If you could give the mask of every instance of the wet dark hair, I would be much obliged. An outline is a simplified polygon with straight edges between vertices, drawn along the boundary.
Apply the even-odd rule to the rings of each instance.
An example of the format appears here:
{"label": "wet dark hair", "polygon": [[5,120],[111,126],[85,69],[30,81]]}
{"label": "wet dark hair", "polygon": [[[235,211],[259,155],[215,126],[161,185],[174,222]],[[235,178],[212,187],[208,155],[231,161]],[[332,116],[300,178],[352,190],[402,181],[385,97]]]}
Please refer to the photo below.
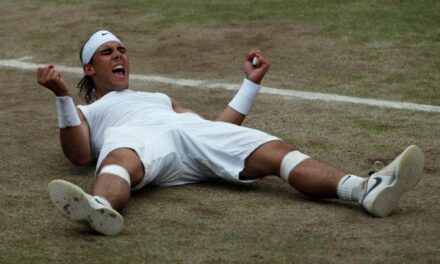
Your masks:
{"label": "wet dark hair", "polygon": [[[79,90],[79,96],[88,104],[92,103],[96,98],[96,92],[95,85],[91,77],[87,75],[86,75],[77,83],[77,87]],[[84,44],[81,49],[79,55],[81,63],[82,61],[82,52],[85,45],[86,44]],[[93,64],[93,58],[92,58],[89,63],[89,64]]]}
{"label": "wet dark hair", "polygon": [[96,98],[96,91],[95,86],[91,77],[87,75],[86,75],[77,83],[77,87],[79,90],[79,96],[88,104],[92,103]]}

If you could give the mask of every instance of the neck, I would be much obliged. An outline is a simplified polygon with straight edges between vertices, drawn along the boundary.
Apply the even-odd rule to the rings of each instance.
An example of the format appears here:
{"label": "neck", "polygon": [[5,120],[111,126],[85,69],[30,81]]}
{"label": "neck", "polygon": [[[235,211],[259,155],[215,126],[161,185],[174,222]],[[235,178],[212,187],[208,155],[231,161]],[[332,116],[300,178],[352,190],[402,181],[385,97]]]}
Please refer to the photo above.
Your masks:
{"label": "neck", "polygon": [[96,93],[96,100],[97,100],[104,96],[108,93],[114,91],[122,91],[128,89],[128,87],[126,88],[113,89],[99,90],[97,88]]}

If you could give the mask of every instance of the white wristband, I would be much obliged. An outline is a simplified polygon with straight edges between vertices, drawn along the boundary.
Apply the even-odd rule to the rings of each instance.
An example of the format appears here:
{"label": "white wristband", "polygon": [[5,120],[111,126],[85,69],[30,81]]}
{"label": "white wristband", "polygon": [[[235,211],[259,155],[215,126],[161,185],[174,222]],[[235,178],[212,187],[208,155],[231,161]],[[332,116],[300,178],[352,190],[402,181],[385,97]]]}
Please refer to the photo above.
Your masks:
{"label": "white wristband", "polygon": [[56,104],[58,120],[58,128],[74,127],[82,125],[77,112],[72,98],[69,96],[64,96],[60,97],[56,97]]}
{"label": "white wristband", "polygon": [[241,87],[237,93],[231,101],[230,100],[229,107],[230,107],[235,110],[242,114],[246,115],[249,111],[252,106],[256,96],[258,93],[261,87],[260,85],[254,83],[247,79],[244,79],[244,80]]}

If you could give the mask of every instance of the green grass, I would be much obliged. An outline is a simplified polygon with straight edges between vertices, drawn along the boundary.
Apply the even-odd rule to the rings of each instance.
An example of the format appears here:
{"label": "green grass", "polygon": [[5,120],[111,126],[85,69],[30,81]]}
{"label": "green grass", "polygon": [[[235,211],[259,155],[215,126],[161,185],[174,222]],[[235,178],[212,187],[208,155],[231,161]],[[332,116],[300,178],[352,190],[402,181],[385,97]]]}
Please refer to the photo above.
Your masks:
{"label": "green grass", "polygon": [[422,42],[437,43],[440,39],[440,31],[437,27],[440,23],[440,3],[434,0],[412,1],[389,0],[385,1],[328,1],[324,0],[318,1],[284,1],[278,0],[260,1],[256,0],[238,1],[231,0],[221,1],[186,0],[180,1],[171,0],[162,1],[156,0],[152,1],[126,0],[96,1],[92,4],[84,4],[89,1],[32,1],[33,5],[43,8],[47,5],[65,5],[69,6],[84,5],[105,15],[106,10],[116,8],[120,10],[115,14],[115,25],[134,22],[126,16],[134,17],[136,22],[147,28],[168,28],[182,23],[197,27],[209,25],[216,26],[253,21],[270,21],[274,18],[287,21],[303,20],[322,25],[323,32],[329,36],[351,43],[369,43],[389,41],[404,45],[410,45]]}
{"label": "green grass", "polygon": [[[307,101],[260,95],[245,125],[266,131],[293,143],[306,153],[351,173],[367,175],[376,159],[388,163],[407,145],[416,144],[422,146],[426,156],[425,172],[418,188],[406,194],[401,201],[402,209],[389,218],[377,219],[364,214],[360,208],[345,203],[321,202],[307,200],[276,178],[269,178],[246,186],[221,182],[170,188],[147,188],[135,194],[130,204],[122,212],[126,220],[126,228],[119,237],[101,237],[82,226],[70,223],[58,215],[47,197],[46,186],[51,180],[59,178],[71,181],[88,190],[93,180],[94,167],[77,168],[64,159],[58,141],[54,100],[50,93],[37,85],[34,72],[11,69],[1,69],[0,112],[3,122],[0,132],[0,180],[0,263],[102,263],[106,262],[149,263],[360,263],[364,262],[435,263],[440,261],[439,226],[440,127],[438,113],[416,112],[339,103]],[[0,59],[33,55],[35,62],[78,66],[78,51],[87,35],[99,28],[107,28],[118,34],[129,48],[132,72],[235,83],[242,81],[242,56],[252,47],[262,48],[271,59],[272,67],[264,82],[268,86],[410,102],[440,105],[439,1],[161,1],[42,1],[0,1],[0,35]],[[196,89],[133,81],[132,86],[140,90],[165,92],[186,106],[210,118],[217,116],[233,95],[231,91]],[[73,90],[78,76],[62,74]]]}
{"label": "green grass", "polygon": [[[0,206],[0,263],[40,262],[45,263],[101,263],[106,262],[151,263],[268,263],[303,262],[358,263],[368,259],[379,262],[437,262],[440,258],[438,239],[440,210],[437,204],[439,183],[437,179],[439,175],[438,156],[440,127],[431,125],[438,120],[438,114],[385,109],[347,104],[321,104],[309,101],[291,100],[269,96],[260,96],[246,124],[274,134],[293,142],[308,154],[336,165],[350,172],[366,175],[375,160],[389,161],[406,145],[416,143],[426,151],[426,171],[419,188],[408,193],[401,202],[402,209],[389,218],[376,219],[366,215],[359,207],[342,203],[308,201],[277,179],[270,178],[248,185],[242,185],[220,182],[169,188],[147,188],[135,194],[131,202],[122,212],[126,220],[125,230],[117,237],[99,236],[79,224],[69,223],[56,212],[46,194],[46,186],[52,179],[61,178],[76,183],[87,190],[92,182],[93,167],[82,168],[73,166],[63,156],[58,144],[53,97],[34,83],[35,75],[16,70],[4,70],[0,75],[2,83],[0,110],[8,125],[1,130],[0,144],[6,151],[0,152],[0,158],[3,162]],[[220,112],[233,93],[178,89],[167,86],[156,87],[147,85],[144,90],[164,92],[204,115],[215,116]],[[73,82],[73,76],[66,76],[67,82]]]}
{"label": "green grass", "polygon": [[[242,72],[235,67],[228,66],[224,75],[205,71],[205,65],[216,59],[221,64],[241,65],[237,58],[247,50],[255,46],[263,49],[273,61],[273,69],[266,79],[265,85],[285,88],[381,99],[440,105],[440,63],[438,59],[440,55],[440,2],[436,1],[233,1],[126,1],[119,0],[104,1],[5,1],[0,4],[6,12],[1,20],[0,32],[4,38],[0,52],[0,56],[6,58],[34,55],[38,61],[46,63],[51,62],[78,65],[78,51],[87,35],[99,28],[111,29],[127,42],[132,53],[133,68],[135,72],[169,75],[169,67],[159,67],[168,63],[188,64],[188,58],[180,56],[178,46],[190,53],[188,57],[201,66],[172,70],[175,76],[196,79],[228,78],[227,82],[236,82],[238,77],[230,78]],[[160,55],[161,48],[174,49],[174,53]],[[145,66],[146,62],[153,55],[156,61],[150,66]],[[10,31],[9,22],[17,28],[16,32]]]}

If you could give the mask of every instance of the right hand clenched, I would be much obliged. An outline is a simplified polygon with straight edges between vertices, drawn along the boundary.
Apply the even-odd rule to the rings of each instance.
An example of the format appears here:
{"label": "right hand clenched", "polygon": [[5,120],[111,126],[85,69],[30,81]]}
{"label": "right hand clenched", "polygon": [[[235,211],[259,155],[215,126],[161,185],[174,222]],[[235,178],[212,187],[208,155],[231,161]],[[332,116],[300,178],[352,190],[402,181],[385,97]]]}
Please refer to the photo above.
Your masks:
{"label": "right hand clenched", "polygon": [[61,78],[61,73],[56,70],[55,69],[54,65],[50,65],[46,67],[39,67],[37,71],[37,79],[39,84],[47,88],[53,92],[56,96],[65,96],[69,94],[68,89],[68,87],[65,81]]}

